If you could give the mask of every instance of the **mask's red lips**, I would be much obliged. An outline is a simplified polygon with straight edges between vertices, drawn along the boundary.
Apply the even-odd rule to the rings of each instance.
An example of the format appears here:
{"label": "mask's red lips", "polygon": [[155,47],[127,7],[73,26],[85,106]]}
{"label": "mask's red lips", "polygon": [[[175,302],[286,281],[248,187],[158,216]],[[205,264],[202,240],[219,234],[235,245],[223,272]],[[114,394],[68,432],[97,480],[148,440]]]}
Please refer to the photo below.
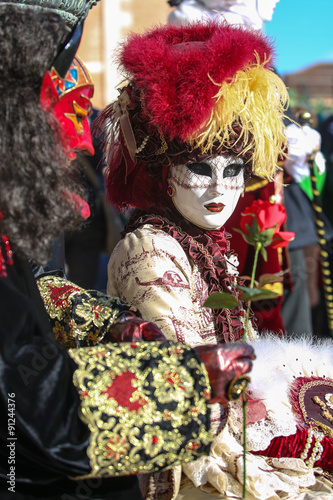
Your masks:
{"label": "mask's red lips", "polygon": [[220,212],[224,209],[225,205],[222,203],[212,203],[205,205],[205,207],[208,210],[212,212]]}

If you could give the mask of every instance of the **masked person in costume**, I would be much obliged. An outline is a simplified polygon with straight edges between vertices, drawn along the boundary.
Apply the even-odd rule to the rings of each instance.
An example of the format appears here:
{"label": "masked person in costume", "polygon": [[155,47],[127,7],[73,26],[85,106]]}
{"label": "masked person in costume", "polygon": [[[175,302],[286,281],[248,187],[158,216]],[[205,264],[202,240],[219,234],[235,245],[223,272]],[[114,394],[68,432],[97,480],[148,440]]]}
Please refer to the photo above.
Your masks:
{"label": "masked person in costume", "polygon": [[[97,122],[98,133],[104,132],[107,167],[106,187],[110,202],[119,209],[133,207],[137,209],[110,258],[108,274],[108,293],[139,307],[144,317],[158,325],[166,338],[197,346],[226,341],[237,343],[243,339],[245,312],[240,304],[233,309],[209,309],[203,306],[208,296],[215,292],[226,292],[238,297],[236,256],[231,250],[223,226],[232,213],[251,173],[271,179],[276,170],[278,157],[284,155],[286,140],[283,121],[284,109],[288,99],[284,84],[271,68],[272,46],[262,35],[246,28],[209,21],[158,27],[141,35],[133,34],[125,41],[119,54],[125,80],[117,100],[104,110]],[[300,414],[297,396],[307,382],[310,388],[322,385],[323,395],[332,391],[332,379],[326,386],[325,377],[332,377],[332,346],[312,350],[305,342],[296,346],[275,338],[256,338],[256,332],[250,328],[248,334],[254,345],[257,358],[254,364],[255,377],[249,385],[247,438],[248,450],[247,496],[252,499],[296,498],[304,488],[318,484],[311,463],[331,470],[330,450],[332,426],[326,418],[326,434],[314,432],[313,409],[306,400],[307,416]],[[173,487],[159,474],[152,479],[155,491],[150,490],[146,498],[174,498],[179,490],[179,499],[216,497],[239,498],[242,494],[242,404],[229,403],[228,416],[220,405],[215,405],[212,412],[216,435],[209,456],[184,466],[181,481],[178,467],[174,472]],[[325,354],[325,366],[320,362]]]}
{"label": "masked person in costume", "polygon": [[[168,17],[168,22],[175,24],[190,22],[195,20],[211,18],[219,22],[226,22],[233,25],[246,25],[254,30],[264,32],[264,23],[272,19],[277,2],[276,0],[184,0],[176,3],[176,7],[171,11]],[[272,203],[283,203],[283,179],[282,170],[276,172],[274,179],[270,180],[254,175],[246,185],[244,196],[240,199],[236,208],[231,216],[225,224],[225,230],[232,235],[232,248],[237,253],[239,264],[238,268],[240,275],[250,275],[252,263],[254,258],[254,248],[246,243],[237,229],[240,225],[241,215],[255,200],[263,200]],[[285,332],[285,328],[281,312],[284,288],[290,288],[288,281],[289,273],[286,273],[283,281],[268,285],[269,290],[273,290],[277,294],[275,298],[258,301],[252,304],[253,320],[259,332],[270,331],[282,336]],[[272,274],[281,272],[288,267],[287,249],[276,249],[269,246],[267,250],[267,258],[266,262],[260,254],[257,266],[256,278],[263,274]]]}
{"label": "masked person in costume", "polygon": [[248,346],[216,346],[194,349],[165,341],[157,327],[142,320],[136,308],[127,305],[118,299],[80,289],[58,274],[39,274],[37,287],[30,262],[43,265],[47,261],[54,238],[62,231],[73,226],[88,214],[82,192],[75,178],[75,170],[68,160],[73,157],[73,149],[92,150],[86,118],[91,109],[92,83],[84,64],[74,56],[79,40],[83,20],[93,2],[41,2],[22,3],[0,1],[0,33],[1,47],[0,70],[1,102],[0,226],[1,240],[0,312],[1,401],[0,498],[20,500],[86,498],[96,499],[141,498],[136,474],[163,469],[208,453],[212,437],[209,405],[216,401],[226,404],[230,383],[250,370],[254,350]]}

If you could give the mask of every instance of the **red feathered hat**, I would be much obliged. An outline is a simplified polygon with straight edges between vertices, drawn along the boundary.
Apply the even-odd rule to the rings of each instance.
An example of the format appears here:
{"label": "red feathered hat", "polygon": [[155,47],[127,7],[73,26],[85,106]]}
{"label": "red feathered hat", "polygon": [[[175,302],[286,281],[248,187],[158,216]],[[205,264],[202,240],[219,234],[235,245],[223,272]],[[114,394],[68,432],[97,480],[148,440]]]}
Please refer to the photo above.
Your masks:
{"label": "red feathered hat", "polygon": [[212,21],[201,22],[178,26],[168,25],[153,29],[142,35],[133,33],[123,45],[120,55],[120,63],[129,82],[120,92],[118,100],[103,111],[97,122],[98,133],[104,132],[108,166],[106,186],[110,202],[119,208],[131,205],[140,208],[146,208],[163,203],[163,185],[169,165],[200,161],[209,156],[215,156],[227,151],[243,157],[256,174],[271,177],[276,169],[278,156],[283,153],[285,139],[283,132],[283,112],[288,101],[288,95],[283,83],[271,69],[272,45],[263,35],[242,26],[233,26]]}

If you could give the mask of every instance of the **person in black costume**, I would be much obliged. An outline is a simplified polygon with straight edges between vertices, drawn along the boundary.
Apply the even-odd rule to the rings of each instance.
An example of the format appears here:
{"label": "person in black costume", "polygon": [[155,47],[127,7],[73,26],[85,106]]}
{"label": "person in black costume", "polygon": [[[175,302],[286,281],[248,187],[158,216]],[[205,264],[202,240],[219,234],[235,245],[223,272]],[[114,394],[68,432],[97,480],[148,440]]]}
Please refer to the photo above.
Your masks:
{"label": "person in black costume", "polygon": [[[13,1],[0,1],[0,116],[1,161],[0,166],[0,409],[1,413],[0,440],[0,500],[140,499],[141,495],[136,474],[155,471],[188,461],[208,452],[212,438],[209,404],[213,402],[226,403],[236,385],[250,369],[254,357],[252,348],[243,344],[194,348],[165,341],[157,327],[142,320],[138,311],[115,298],[108,298],[97,292],[86,292],[58,275],[39,276],[39,290],[29,261],[42,265],[47,261],[55,237],[81,220],[80,185],[75,182],[75,171],[69,166],[61,137],[61,128],[58,122],[40,107],[40,93],[44,77],[52,67],[64,78],[75,53],[69,54],[77,28],[93,2],[44,2],[40,0],[23,4]],[[59,15],[60,5],[65,5],[64,16],[67,28]],[[46,88],[52,101],[52,85]]]}
{"label": "person in black costume", "polygon": [[[106,204],[105,197],[103,172],[105,165],[101,143],[102,137],[93,137],[94,155],[81,152],[77,156],[77,160],[81,169],[82,180],[88,191],[88,201],[91,213],[89,217],[85,222],[83,227],[65,234],[65,250],[66,274],[71,281],[84,288],[93,288],[105,292],[107,280],[107,264],[109,256],[120,239],[120,234],[124,227],[123,216],[118,214],[111,204]],[[91,126],[98,115],[99,109],[93,108],[92,115],[88,118]]]}

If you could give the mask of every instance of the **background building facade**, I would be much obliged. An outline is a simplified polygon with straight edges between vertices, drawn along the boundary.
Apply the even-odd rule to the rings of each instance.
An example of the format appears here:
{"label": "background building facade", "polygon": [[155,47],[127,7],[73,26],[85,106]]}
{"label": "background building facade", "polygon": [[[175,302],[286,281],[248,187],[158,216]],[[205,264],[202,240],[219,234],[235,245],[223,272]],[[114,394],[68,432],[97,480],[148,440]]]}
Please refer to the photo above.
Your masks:
{"label": "background building facade", "polygon": [[116,87],[121,82],[121,77],[113,60],[114,54],[120,41],[131,31],[140,32],[149,27],[158,24],[165,24],[169,13],[171,9],[165,0],[143,0],[139,2],[135,0],[103,0],[92,9],[85,23],[84,32],[78,54],[85,62],[92,76],[95,86],[95,94],[93,100],[94,107],[101,109],[117,97]]}

